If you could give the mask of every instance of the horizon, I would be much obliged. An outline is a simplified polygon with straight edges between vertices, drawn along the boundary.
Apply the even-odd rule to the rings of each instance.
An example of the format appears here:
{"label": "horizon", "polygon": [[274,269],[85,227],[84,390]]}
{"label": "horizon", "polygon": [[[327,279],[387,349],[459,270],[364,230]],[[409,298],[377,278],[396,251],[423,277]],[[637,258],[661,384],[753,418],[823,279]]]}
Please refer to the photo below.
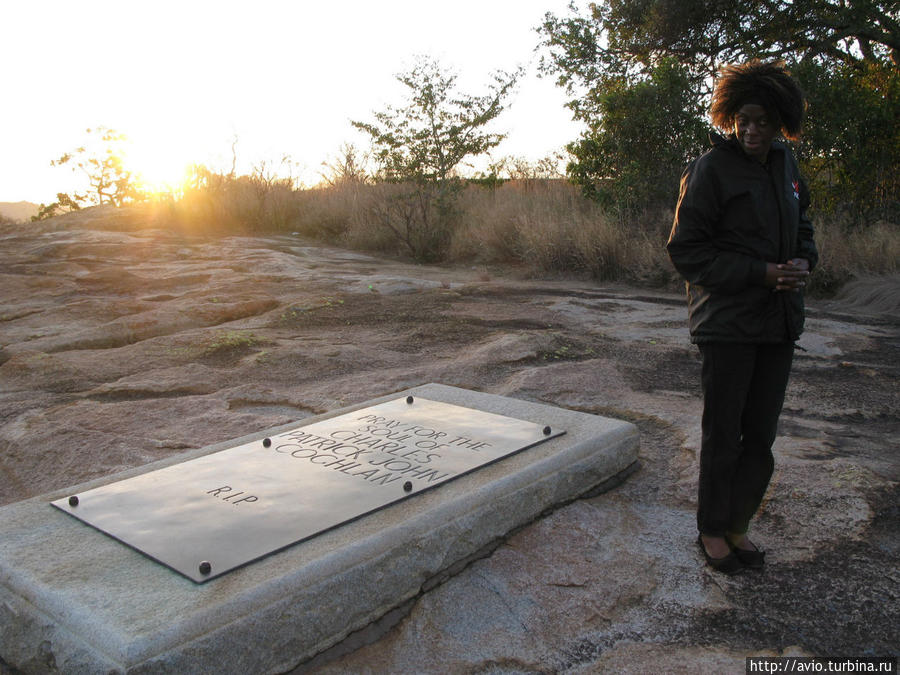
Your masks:
{"label": "horizon", "polygon": [[77,176],[68,166],[52,167],[49,162],[87,142],[86,129],[106,126],[129,137],[127,166],[156,185],[177,183],[185,167],[194,162],[219,171],[230,170],[234,140],[237,174],[247,174],[262,162],[310,188],[321,180],[322,163],[334,160],[345,142],[368,150],[369,138],[352,127],[350,120],[368,121],[387,106],[402,104],[405,89],[394,77],[408,70],[419,55],[433,58],[458,76],[458,90],[470,94],[485,93],[493,71],[527,69],[492,129],[508,136],[490,155],[495,159],[509,155],[537,161],[576,139],[580,129],[565,106],[566,94],[549,78],[537,77],[536,28],[546,12],[567,13],[568,0],[478,2],[463,0],[449,8],[396,0],[376,6],[350,0],[307,9],[279,0],[263,2],[249,9],[239,3],[188,2],[125,5],[99,0],[73,5],[54,0],[13,6],[4,12],[9,32],[0,48],[6,62],[19,64],[7,73],[5,91],[17,104],[7,106],[0,138],[0,202],[51,203],[58,192],[76,190]]}

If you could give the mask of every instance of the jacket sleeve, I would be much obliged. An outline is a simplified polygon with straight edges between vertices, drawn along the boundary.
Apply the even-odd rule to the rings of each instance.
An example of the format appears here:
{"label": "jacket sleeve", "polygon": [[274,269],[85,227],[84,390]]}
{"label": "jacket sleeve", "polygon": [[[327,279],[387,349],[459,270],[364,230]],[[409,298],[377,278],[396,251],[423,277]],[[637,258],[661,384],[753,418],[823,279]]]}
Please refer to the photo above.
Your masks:
{"label": "jacket sleeve", "polygon": [[800,213],[796,248],[797,252],[797,257],[808,260],[811,271],[816,265],[819,259],[817,248],[814,241],[814,232],[812,224],[807,215],[807,210],[811,201],[809,190],[805,182],[800,177]]}
{"label": "jacket sleeve", "polygon": [[733,295],[752,285],[761,285],[764,281],[766,270],[765,261],[740,253],[723,249],[716,241],[716,230],[722,216],[723,206],[719,187],[713,174],[714,169],[702,158],[690,164],[682,175],[680,193],[672,229],[667,245],[667,252],[677,271],[691,284],[704,287],[713,292]]}

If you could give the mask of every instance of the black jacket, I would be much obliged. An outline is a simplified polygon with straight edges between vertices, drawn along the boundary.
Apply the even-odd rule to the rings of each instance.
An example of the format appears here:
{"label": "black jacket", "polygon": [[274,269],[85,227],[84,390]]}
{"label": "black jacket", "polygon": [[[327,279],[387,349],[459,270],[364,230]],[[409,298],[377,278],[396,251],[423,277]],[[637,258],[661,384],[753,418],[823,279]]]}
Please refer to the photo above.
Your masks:
{"label": "black jacket", "polygon": [[804,320],[803,296],[801,292],[775,292],[763,285],[767,262],[783,263],[793,258],[807,258],[811,270],[818,260],[811,223],[806,215],[810,195],[790,151],[783,143],[773,142],[765,165],[746,155],[736,139],[713,136],[714,147],[689,165],[682,175],[679,199],[667,250],[675,267],[687,281],[691,337],[693,342],[734,342],[757,343],[796,340],[802,332]]}

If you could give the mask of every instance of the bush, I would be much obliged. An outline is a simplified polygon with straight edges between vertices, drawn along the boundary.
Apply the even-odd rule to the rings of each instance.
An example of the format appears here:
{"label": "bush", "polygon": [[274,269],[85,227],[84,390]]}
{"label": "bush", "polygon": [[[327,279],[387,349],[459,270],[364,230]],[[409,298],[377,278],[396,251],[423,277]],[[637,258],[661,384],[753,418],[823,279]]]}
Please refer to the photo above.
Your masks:
{"label": "bush", "polygon": [[189,183],[177,197],[170,195],[158,198],[155,203],[157,217],[172,225],[176,224],[189,230],[216,231],[235,231],[249,233],[289,229],[298,217],[298,192],[294,190],[291,180],[277,177],[265,171],[265,166],[256,169],[251,175],[237,176],[212,172],[202,166],[195,166]]}
{"label": "bush", "polygon": [[[408,255],[419,246],[422,260],[467,264],[513,264],[535,275],[583,276],[606,281],[619,281],[679,289],[682,284],[666,256],[665,246],[673,216],[671,208],[652,208],[624,215],[583,196],[578,187],[559,179],[510,180],[488,188],[475,184],[461,185],[455,200],[454,229],[427,234],[420,231],[421,240],[408,244],[390,228],[402,226],[403,208],[414,208],[417,187],[399,183],[362,184],[353,182],[298,191],[282,183],[260,191],[251,178],[211,177],[211,186],[186,191],[182,198],[154,205],[157,224],[168,224],[192,231],[278,233],[295,232],[328,243],[395,255]],[[848,281],[861,276],[897,274],[900,257],[900,228],[887,221],[864,227],[831,216],[814,218],[820,262],[810,280],[810,294],[830,297]]]}
{"label": "bush", "polygon": [[[507,182],[490,192],[470,186],[461,197],[463,223],[451,247],[449,259],[453,261],[506,262],[526,266],[538,274],[546,273],[588,276],[601,280],[619,280],[654,284],[667,283],[671,274],[664,248],[672,213],[646,212],[624,222],[620,216],[592,200],[583,197],[578,188],[562,180],[523,180]],[[663,219],[668,221],[664,228],[659,226]]]}
{"label": "bush", "polygon": [[378,165],[377,179],[394,186],[385,186],[372,214],[375,223],[393,235],[414,259],[426,262],[443,258],[457,222],[456,198],[462,188],[456,169],[468,159],[482,155],[498,145],[505,136],[486,129],[504,110],[504,103],[521,73],[495,73],[487,95],[477,96],[459,93],[456,89],[456,75],[448,72],[436,61],[421,58],[409,72],[396,77],[407,89],[406,103],[400,107],[389,106],[385,111],[375,113],[373,122],[353,121],[353,125],[371,136],[372,155]]}

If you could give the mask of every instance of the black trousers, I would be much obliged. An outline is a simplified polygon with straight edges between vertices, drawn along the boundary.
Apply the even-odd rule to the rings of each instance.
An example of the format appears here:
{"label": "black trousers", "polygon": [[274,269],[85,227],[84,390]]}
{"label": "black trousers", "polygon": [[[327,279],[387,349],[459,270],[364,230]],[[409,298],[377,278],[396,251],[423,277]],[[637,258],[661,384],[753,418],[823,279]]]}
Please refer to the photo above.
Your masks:
{"label": "black trousers", "polygon": [[793,342],[772,344],[711,343],[698,345],[703,359],[701,379],[704,399],[697,520],[699,532],[710,537],[745,533],[764,496],[774,468],[772,448],[783,403],[793,355]]}

